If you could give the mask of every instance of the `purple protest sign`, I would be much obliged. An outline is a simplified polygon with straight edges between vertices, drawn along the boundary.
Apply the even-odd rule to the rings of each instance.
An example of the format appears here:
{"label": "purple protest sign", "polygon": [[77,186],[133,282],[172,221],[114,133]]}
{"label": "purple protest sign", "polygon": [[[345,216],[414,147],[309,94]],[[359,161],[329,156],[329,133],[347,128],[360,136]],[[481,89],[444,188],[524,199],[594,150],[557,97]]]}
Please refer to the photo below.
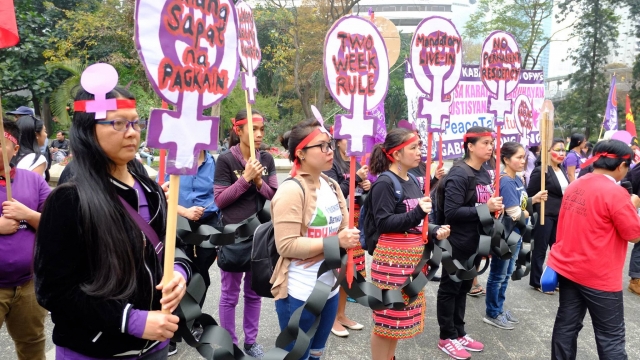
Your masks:
{"label": "purple protest sign", "polygon": [[366,143],[368,139],[376,137],[375,117],[367,113],[377,107],[385,98],[389,81],[389,62],[386,47],[382,36],[374,24],[367,19],[357,16],[345,16],[337,21],[329,31],[325,39],[324,56],[324,72],[326,86],[338,104],[349,111],[349,115],[337,115],[335,123],[335,138],[345,138],[350,140],[346,155],[353,156],[363,156],[366,152]]}
{"label": "purple protest sign", "polygon": [[410,50],[410,62],[415,83],[426,97],[419,99],[416,124],[421,136],[425,140],[428,132],[441,132],[445,123],[449,118],[449,108],[451,104],[451,98],[447,97],[456,87],[460,80],[462,67],[462,40],[455,26],[451,21],[439,16],[433,16],[425,19],[418,25],[413,37]]}
{"label": "purple protest sign", "polygon": [[135,41],[138,52],[153,90],[166,102],[174,105],[175,110],[152,109],[149,120],[148,145],[155,148],[168,149],[167,173],[174,175],[195,174],[197,170],[197,155],[201,150],[217,149],[219,117],[203,117],[203,110],[221,101],[234,88],[239,71],[236,11],[232,0],[220,0],[213,2],[202,2],[175,0],[136,0]]}
{"label": "purple protest sign", "polygon": [[512,99],[507,99],[507,95],[511,94],[517,87],[519,83],[522,63],[519,47],[514,37],[509,33],[502,31],[493,31],[486,39],[483,45],[482,50],[480,70],[480,76],[484,85],[491,94],[488,98],[488,102],[489,112],[494,114],[496,126],[500,126],[504,125],[505,114],[511,114],[513,110],[513,106]]}
{"label": "purple protest sign", "polygon": [[604,130],[618,130],[617,100],[616,82],[616,78],[615,73],[612,77],[610,89],[609,94],[607,101],[607,105],[605,115],[605,119],[603,124]]}
{"label": "purple protest sign", "polygon": [[253,13],[251,8],[245,1],[239,1],[236,5],[236,9],[238,17],[238,54],[243,67],[247,71],[242,74],[242,88],[247,91],[248,101],[251,105],[255,103],[255,93],[258,92],[257,85],[257,78],[253,75],[261,60],[261,51],[258,41],[256,28]]}

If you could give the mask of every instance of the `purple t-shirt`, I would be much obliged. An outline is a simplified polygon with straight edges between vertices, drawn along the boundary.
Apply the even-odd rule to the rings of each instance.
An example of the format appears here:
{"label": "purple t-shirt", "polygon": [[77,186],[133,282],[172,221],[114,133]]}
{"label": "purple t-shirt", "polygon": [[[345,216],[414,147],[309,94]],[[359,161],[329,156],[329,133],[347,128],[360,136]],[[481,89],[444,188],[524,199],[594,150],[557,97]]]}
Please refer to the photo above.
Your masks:
{"label": "purple t-shirt", "polygon": [[580,172],[580,166],[584,161],[582,156],[575,151],[574,150],[570,150],[565,159],[563,163],[564,167],[568,170],[568,167],[573,166],[575,166],[575,175],[574,179],[577,179]]}
{"label": "purple t-shirt", "polygon": [[[0,288],[10,288],[20,286],[33,278],[33,265],[35,242],[35,230],[25,221],[21,221],[17,232],[11,235],[0,235],[0,271]],[[40,212],[46,199],[51,191],[48,185],[41,176],[28,170],[17,169],[12,184],[13,199],[33,210]],[[0,202],[7,201],[6,187],[0,185]]]}

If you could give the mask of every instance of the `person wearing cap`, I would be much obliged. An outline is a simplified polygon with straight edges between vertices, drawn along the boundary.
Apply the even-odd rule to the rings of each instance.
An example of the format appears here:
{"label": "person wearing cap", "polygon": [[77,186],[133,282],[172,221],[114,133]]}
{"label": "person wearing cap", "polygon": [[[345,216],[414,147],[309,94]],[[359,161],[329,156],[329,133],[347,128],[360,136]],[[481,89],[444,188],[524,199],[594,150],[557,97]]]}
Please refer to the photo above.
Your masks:
{"label": "person wearing cap", "polygon": [[2,201],[2,215],[0,219],[0,264],[12,264],[0,267],[0,327],[6,322],[8,332],[14,342],[18,360],[45,360],[45,338],[44,323],[47,312],[37,303],[33,278],[34,254],[34,245],[40,221],[40,212],[51,190],[42,177],[33,172],[12,167],[10,173],[10,179],[13,196],[13,201],[7,201],[6,182],[2,156],[12,157],[18,150],[19,129],[13,121],[4,120],[5,149],[0,154],[0,201]]}
{"label": "person wearing cap", "polygon": [[30,108],[26,106],[21,106],[16,109],[16,110],[8,112],[7,113],[8,115],[12,115],[16,117],[16,119],[23,116],[35,116],[35,114],[34,109]]}
{"label": "person wearing cap", "polygon": [[[264,118],[256,111],[252,111],[253,131],[253,140],[250,137],[246,110],[240,110],[232,121],[233,127],[230,137],[230,150],[218,156],[214,178],[214,199],[221,212],[223,225],[240,223],[262,210],[266,201],[271,200],[278,186],[277,176],[274,159],[269,152],[257,150],[261,144],[264,134]],[[240,287],[244,277],[244,314],[243,318],[244,342],[244,351],[251,356],[261,358],[264,353],[262,347],[256,343],[261,307],[261,298],[251,287],[250,255],[252,242],[251,238],[248,240],[221,247],[218,254],[218,265],[221,270],[221,295],[219,305],[220,325],[230,333],[234,343],[237,344],[235,315],[240,293]],[[254,141],[255,152],[253,159],[250,148],[250,141]]]}
{"label": "person wearing cap", "polygon": [[628,359],[625,347],[625,333],[622,285],[622,274],[629,242],[636,243],[640,242],[640,217],[636,214],[640,204],[640,198],[635,194],[630,196],[627,190],[618,184],[627,174],[634,153],[627,144],[617,140],[605,140],[595,145],[593,157],[582,166],[593,164],[595,171],[570,184],[565,192],[559,215],[556,243],[551,250],[547,265],[557,273],[560,291],[559,305],[554,325],[551,346],[551,359],[575,359],[577,355],[577,339],[588,309],[593,326],[599,359]]}

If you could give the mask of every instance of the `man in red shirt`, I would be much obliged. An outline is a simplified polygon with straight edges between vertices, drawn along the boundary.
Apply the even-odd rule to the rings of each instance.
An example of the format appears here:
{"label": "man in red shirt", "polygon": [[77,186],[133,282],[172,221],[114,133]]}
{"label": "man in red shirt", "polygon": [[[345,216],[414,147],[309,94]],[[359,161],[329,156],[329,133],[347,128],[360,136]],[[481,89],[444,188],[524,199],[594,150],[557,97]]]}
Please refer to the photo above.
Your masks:
{"label": "man in red shirt", "polygon": [[548,266],[558,273],[560,292],[559,306],[552,335],[552,359],[576,359],[577,339],[585,314],[589,310],[593,325],[600,359],[626,359],[622,283],[622,275],[628,242],[640,242],[640,219],[636,211],[640,206],[640,198],[636,195],[631,195],[622,187],[617,184],[628,172],[634,154],[628,145],[616,140],[598,142],[594,149],[594,155],[583,167],[593,163],[594,172],[584,176],[571,183],[565,193],[560,211],[556,242],[549,255]]}

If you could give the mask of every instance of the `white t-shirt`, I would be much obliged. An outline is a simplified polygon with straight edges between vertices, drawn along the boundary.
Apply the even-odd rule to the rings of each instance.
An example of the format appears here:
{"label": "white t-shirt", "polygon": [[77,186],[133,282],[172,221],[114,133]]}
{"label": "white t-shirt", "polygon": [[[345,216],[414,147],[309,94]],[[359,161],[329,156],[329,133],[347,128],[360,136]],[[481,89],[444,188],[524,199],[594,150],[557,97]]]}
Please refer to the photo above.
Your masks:
{"label": "white t-shirt", "polygon": [[[564,193],[567,188],[569,184],[568,181],[562,171],[563,170],[557,169],[559,170],[554,170],[556,178],[557,178],[561,188],[563,195]],[[577,180],[577,175],[576,178]]]}
{"label": "white t-shirt", "polygon": [[[16,164],[16,168],[21,169],[23,169],[31,171],[36,168],[42,164],[47,162],[46,157],[41,154],[38,159],[35,163],[33,161],[35,157],[36,153],[32,153],[25,156]],[[45,176],[43,173],[43,178],[45,178]]]}
{"label": "white t-shirt", "polygon": [[[314,238],[323,238],[336,235],[340,227],[342,220],[342,215],[338,200],[328,182],[321,178],[320,179],[321,188],[317,190],[317,205],[308,227],[307,237]],[[289,268],[288,295],[300,301],[306,301],[310,295],[316,283],[317,275],[319,269],[323,261],[305,269],[303,264],[301,267],[295,264],[297,260],[292,260]],[[326,284],[333,286],[337,280],[332,272],[327,272],[321,276],[318,280]],[[334,296],[339,292],[339,288],[331,292],[330,297]]]}

